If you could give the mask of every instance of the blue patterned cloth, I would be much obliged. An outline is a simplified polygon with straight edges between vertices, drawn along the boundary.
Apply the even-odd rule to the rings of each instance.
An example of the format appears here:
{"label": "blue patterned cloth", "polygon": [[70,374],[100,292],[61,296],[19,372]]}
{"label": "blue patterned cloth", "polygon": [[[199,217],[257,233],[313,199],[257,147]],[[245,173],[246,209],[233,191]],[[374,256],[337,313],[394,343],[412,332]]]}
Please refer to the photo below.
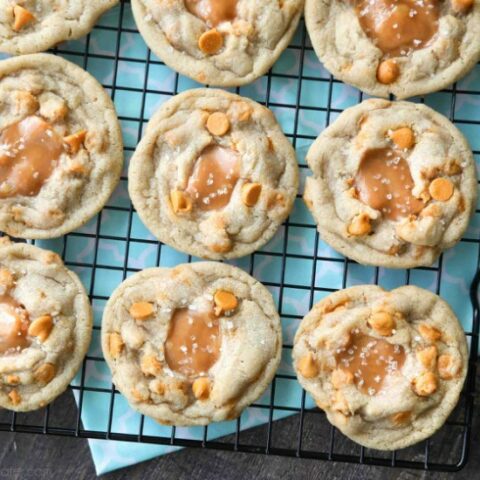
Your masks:
{"label": "blue patterned cloth", "polygon": [[[102,17],[98,25],[127,29],[119,36],[119,63],[115,79],[115,56],[118,34],[114,29],[95,28],[88,42],[84,39],[61,45],[62,56],[84,67],[108,88],[115,83],[117,88],[111,89],[122,126],[126,149],[127,162],[140,137],[144,123],[140,122],[143,97],[142,88],[146,82],[144,121],[148,120],[154,111],[175,92],[176,73],[159,63],[150,64],[147,77],[145,59],[159,60],[149,56],[147,47],[135,28],[129,4],[125,4],[122,11],[119,6]],[[125,177],[103,212],[78,231],[82,234],[99,232],[97,265],[118,267],[115,271],[100,267],[93,270],[96,242],[93,238],[74,234],[67,237],[65,242],[65,260],[78,274],[92,294],[96,327],[100,326],[105,300],[122,281],[127,247],[126,234],[131,237],[126,265],[127,269],[140,269],[157,265],[172,266],[187,261],[188,257],[167,246],[141,243],[134,239],[154,239],[134,213],[129,233],[129,211],[124,209],[130,206]],[[320,80],[330,78],[311,49],[305,52],[303,75],[309,77],[300,82],[300,49],[287,49],[272,71],[288,76],[272,76],[269,103],[285,132],[291,138],[296,135],[296,148],[303,178],[310,173],[305,167],[304,157],[313,140],[305,137],[318,135],[326,126],[330,82]],[[291,344],[299,320],[288,316],[303,316],[310,308],[311,290],[296,287],[311,286],[316,236],[312,218],[299,198],[290,219],[295,226],[282,227],[273,240],[254,257],[253,275],[260,281],[279,284],[282,266],[282,256],[271,256],[269,252],[282,253],[286,234],[285,282],[293,287],[284,288],[279,309],[282,315],[284,343]],[[479,239],[480,219],[478,213],[472,221],[465,240],[444,255],[440,294],[451,304],[467,331],[472,327],[472,310],[468,297],[469,286],[475,272],[479,253],[478,244],[467,239]],[[85,391],[83,396],[82,421],[85,429],[105,432],[108,427],[111,381],[110,373],[102,358],[99,337],[101,332],[96,328],[86,364],[85,385],[106,390],[98,392]],[[470,124],[470,120],[480,121],[480,95],[469,95],[468,91],[480,86],[480,66],[458,84],[459,93],[452,112],[452,93],[443,92],[426,96],[426,103],[449,117],[453,115],[457,125],[469,139],[478,161],[480,150],[480,137],[477,126]],[[174,451],[171,447],[90,439],[90,446],[97,473],[100,474]],[[318,255],[327,259],[317,261],[314,283],[315,287],[342,288],[344,263],[327,260],[342,257],[319,240]],[[141,416],[130,408],[122,395],[115,395],[112,432],[138,434]],[[358,103],[360,97],[357,89],[338,83],[332,83],[330,122],[334,120],[341,110]],[[275,405],[297,407],[301,405],[302,390],[294,379],[276,379]],[[345,286],[374,282],[376,269],[350,263]],[[438,270],[411,270],[410,283],[435,291],[438,278]],[[268,422],[268,410],[252,406],[241,415],[241,430]],[[378,279],[381,286],[391,289],[406,283],[406,272],[380,269]],[[259,101],[266,101],[267,77],[252,84],[240,89],[240,94]],[[208,440],[235,432],[236,422],[224,422],[208,427]],[[171,428],[161,426],[147,418],[143,430],[144,435],[171,436]],[[203,439],[203,428],[176,428],[176,438]],[[289,348],[285,349],[279,373],[293,375]],[[38,242],[42,246],[63,252],[64,239]],[[187,78],[179,77],[178,91],[199,86]],[[297,94],[301,86],[298,128],[295,132],[295,122]],[[250,268],[250,257],[232,263],[246,269]],[[268,405],[270,401],[270,388],[256,404]],[[303,24],[292,43],[301,46]],[[87,47],[90,54],[85,65],[83,56],[68,52],[84,52]],[[289,413],[274,409],[274,420]],[[279,304],[279,289],[272,286],[271,291]],[[313,300],[317,301],[327,293],[315,291]],[[313,407],[313,401],[307,396],[306,407]],[[292,257],[287,254],[302,254],[305,258]],[[319,107],[315,111],[304,107]],[[78,375],[74,384],[81,382]]]}

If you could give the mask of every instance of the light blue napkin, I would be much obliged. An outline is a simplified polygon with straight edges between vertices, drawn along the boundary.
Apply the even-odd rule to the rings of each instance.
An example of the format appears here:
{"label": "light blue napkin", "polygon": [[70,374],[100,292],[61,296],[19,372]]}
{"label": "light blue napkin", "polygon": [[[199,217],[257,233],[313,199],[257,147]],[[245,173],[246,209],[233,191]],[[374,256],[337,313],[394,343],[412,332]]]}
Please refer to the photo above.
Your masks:
{"label": "light blue napkin", "polygon": [[[147,58],[147,47],[138,33],[122,32],[120,39],[120,58],[114,100],[122,125],[128,159],[137,143],[142,126],[138,120],[141,111],[142,93],[127,88],[143,88],[146,70],[143,61]],[[468,298],[469,286],[475,272],[479,253],[477,243],[464,241],[444,255],[441,294],[451,305],[467,330],[472,328],[472,309]],[[86,361],[85,386],[103,388],[106,392],[85,391],[83,397],[82,420],[85,429],[105,432],[107,428],[111,383],[111,377],[102,357],[99,339],[99,330],[95,330],[89,356],[100,359]],[[123,267],[126,251],[126,238],[128,227],[128,212],[107,208],[78,232],[95,233],[99,221],[98,264]],[[89,440],[97,473],[101,474],[174,451],[173,447],[98,440]],[[324,129],[327,113],[329,83],[316,80],[302,80],[300,104],[324,110],[300,109],[297,134],[316,136]],[[90,36],[87,70],[106,86],[112,86],[117,32],[96,28]],[[300,81],[295,78],[272,77],[270,103],[289,106],[270,106],[287,134],[295,133],[295,104]],[[307,227],[314,224],[301,200],[297,201],[289,221],[306,226],[288,226],[287,253],[314,257],[315,229]],[[255,256],[254,276],[261,281],[278,283],[281,277],[282,257],[268,255],[268,252],[282,252],[285,232],[283,227],[271,242]],[[174,92],[175,73],[166,67],[154,64],[149,69],[147,87],[145,117],[149,118],[156,108],[171,96],[154,93],[154,91]],[[455,106],[456,123],[469,139],[474,150],[480,151],[480,137],[478,127],[459,120],[480,120],[480,97],[458,93]],[[94,275],[91,266],[74,266],[88,290],[94,281],[93,295],[108,297],[123,279],[122,271],[97,268]],[[121,395],[115,395],[112,432],[139,434],[140,416],[131,409]],[[91,238],[68,235],[65,254],[66,261],[84,265],[92,265],[96,242]],[[282,305],[277,305],[283,315],[305,315],[309,309],[310,291],[293,287],[284,289]],[[140,269],[157,265],[158,244],[144,244],[131,240],[127,268]],[[285,282],[291,285],[309,286],[311,282],[313,259],[286,258]],[[315,287],[342,288],[343,263],[318,260],[315,281]],[[296,380],[276,379],[275,405],[300,408],[302,391]],[[358,90],[335,82],[332,88],[332,109],[343,109],[359,102]],[[299,49],[286,50],[272,70],[276,73],[299,74]],[[375,269],[352,264],[348,269],[347,286],[374,282]],[[252,406],[241,415],[241,430],[268,422],[268,410]],[[329,77],[328,73],[321,67],[313,51],[307,50],[302,74],[316,79]],[[413,270],[410,279],[410,283],[435,291],[437,280],[437,271]],[[379,284],[387,289],[405,284],[405,272],[380,269]],[[425,103],[450,116],[451,93],[437,93],[428,96]],[[260,101],[265,101],[267,83],[265,78],[240,89],[241,94]],[[172,266],[189,260],[186,256],[166,246],[161,246],[160,266]],[[208,427],[208,440],[235,432],[236,422],[224,422]],[[109,207],[129,207],[126,180],[122,181],[109,203]],[[161,426],[147,418],[144,425],[143,434],[171,437],[171,428]],[[153,239],[134,213],[130,234],[132,239]],[[284,342],[291,345],[298,321],[282,317]],[[176,438],[203,439],[203,428],[177,428]],[[479,66],[458,87],[465,91],[480,86],[480,70]],[[118,7],[102,17],[100,25],[119,26],[120,12]],[[305,165],[304,157],[312,141],[298,138],[296,145],[299,163]],[[293,375],[289,349],[285,349],[279,373]],[[63,44],[60,49],[72,52],[85,52],[85,40]],[[480,218],[476,214],[465,238],[479,239]],[[324,257],[341,258],[336,252],[320,241],[318,255]],[[104,300],[94,299],[95,325],[100,326]],[[123,28],[135,28],[128,3],[121,23]],[[43,246],[61,251],[63,240],[38,242]],[[190,80],[179,77],[179,91],[198,86]],[[68,59],[83,66],[83,56],[63,54]],[[270,389],[256,404],[269,405]],[[249,259],[242,259],[234,263],[243,268],[249,268]],[[282,418],[290,413],[274,409],[274,419]],[[278,304],[279,288],[270,288]],[[292,44],[301,45],[301,36],[298,32]],[[326,294],[316,291],[314,301],[318,300]],[[313,401],[307,397],[307,408],[313,407]],[[309,170],[301,168],[302,180]],[[330,121],[334,120],[338,113],[332,111]],[[79,385],[80,375],[74,382]]]}

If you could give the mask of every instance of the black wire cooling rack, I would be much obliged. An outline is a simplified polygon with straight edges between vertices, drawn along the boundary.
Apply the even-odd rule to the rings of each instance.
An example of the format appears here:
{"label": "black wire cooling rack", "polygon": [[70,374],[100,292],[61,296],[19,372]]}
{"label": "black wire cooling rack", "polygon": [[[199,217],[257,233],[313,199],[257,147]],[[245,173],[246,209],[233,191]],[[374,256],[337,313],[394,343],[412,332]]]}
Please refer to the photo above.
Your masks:
{"label": "black wire cooling rack", "polygon": [[[0,416],[0,430],[4,431],[123,441],[246,452],[374,465],[441,471],[455,471],[461,469],[468,461],[473,416],[479,327],[479,310],[477,291],[480,277],[478,271],[471,286],[471,299],[473,307],[473,320],[466,334],[470,343],[469,371],[464,391],[456,410],[439,434],[450,446],[448,455],[438,449],[438,441],[428,440],[406,450],[388,453],[365,449],[345,439],[329,425],[323,413],[319,409],[310,410],[305,408],[306,395],[303,390],[298,406],[282,406],[275,403],[275,388],[279,381],[296,381],[295,376],[278,374],[272,383],[269,405],[254,404],[251,408],[267,409],[269,422],[263,427],[264,441],[249,440],[251,436],[241,430],[241,419],[236,420],[236,433],[224,439],[209,440],[207,426],[201,440],[179,438],[175,428],[171,427],[171,435],[163,437],[144,434],[144,417],[141,417],[137,434],[118,433],[112,430],[113,412],[115,400],[119,393],[112,384],[111,389],[94,388],[85,384],[86,362],[105,362],[102,357],[86,356],[80,376],[80,384],[70,386],[78,395],[78,413],[66,427],[55,420],[58,413],[54,403],[35,414],[19,414],[3,411]],[[125,20],[130,13],[129,0],[122,0],[118,8],[118,25],[97,25],[93,33],[87,36],[80,49],[70,49],[62,45],[51,52],[74,60],[87,70],[91,62],[103,62],[111,71],[111,81],[104,85],[115,101],[121,92],[134,92],[142,103],[138,116],[120,116],[121,122],[133,122],[137,125],[136,140],[140,140],[143,126],[146,121],[146,98],[150,93],[169,97],[178,93],[182,78],[176,73],[172,88],[164,90],[151,88],[148,81],[150,68],[162,65],[146,48],[145,55],[138,58],[121,56],[122,35],[138,33],[133,23]],[[273,69],[263,80],[265,84],[259,101],[274,110],[287,109],[294,113],[292,131],[287,134],[295,147],[313,142],[315,136],[299,132],[299,112],[321,113],[325,127],[342,110],[332,107],[332,94],[340,82],[328,75],[323,78],[306,74],[304,68],[307,56],[314,56],[302,19],[296,38],[288,50],[294,51],[297,62],[295,68],[281,73]],[[73,232],[59,240],[65,263],[72,267],[85,267],[91,270],[89,293],[92,301],[105,301],[108,297],[95,294],[96,269],[117,270],[124,278],[136,269],[129,266],[129,254],[132,243],[157,246],[156,263],[160,263],[162,245],[153,240],[135,237],[132,233],[134,211],[131,204],[127,207],[107,205],[103,212],[117,212],[128,216],[127,234],[123,237],[104,234],[101,229],[102,213],[96,218],[94,233]],[[346,288],[349,269],[356,263],[337,256],[326,256],[319,252],[319,236],[315,233],[313,256],[290,253],[288,246],[289,230],[296,228],[315,230],[315,225],[287,220],[283,227],[284,234],[280,251],[272,252],[259,251],[248,257],[248,270],[253,274],[256,260],[267,255],[280,262],[281,267],[276,281],[262,283],[278,290],[280,313],[283,319],[300,322],[301,316],[282,312],[284,289],[293,288],[309,292],[311,309],[319,292],[334,292],[337,288],[315,285],[318,262],[334,262],[341,270],[341,287]],[[83,429],[81,418],[85,392],[101,392],[109,395],[109,409],[108,426],[103,432]],[[313,260],[310,285],[298,285],[289,281],[286,274],[286,264],[290,259]],[[126,242],[123,265],[115,266],[103,264],[98,244],[103,240],[119,240]],[[92,261],[82,263],[69,261],[66,257],[67,245],[77,237],[87,238],[95,245]],[[122,61],[144,66],[144,83],[135,87],[120,85],[118,81],[119,65]],[[480,117],[476,120],[462,120],[454,117],[457,98],[464,94],[479,96],[480,90],[462,90],[455,85],[444,92],[450,105],[445,105],[450,121],[480,126]],[[293,79],[297,88],[290,103],[276,103],[272,98],[277,79]],[[326,103],[317,107],[302,104],[302,87],[307,82],[314,82]],[[297,414],[294,418],[296,435],[288,439],[282,436],[282,420],[274,422],[275,411]],[[101,43],[103,38],[114,36],[114,54],[91,51],[92,35]],[[436,277],[436,293],[440,292],[444,270],[442,257],[436,266],[417,269],[427,271]],[[461,241],[476,244],[476,258],[471,258],[477,269],[480,262],[480,238],[466,238]],[[320,425],[322,429],[317,441],[308,440],[305,432]],[[405,285],[410,283],[412,270],[403,271]],[[375,268],[373,277],[374,283],[379,284],[380,269]],[[125,146],[127,159],[134,150],[134,146]],[[289,356],[293,345],[287,344],[283,346]],[[363,101],[363,94],[358,92],[357,102]],[[121,182],[127,182],[126,176],[122,176]],[[237,89],[237,93],[244,94],[243,89]],[[480,150],[473,153],[480,156]]]}

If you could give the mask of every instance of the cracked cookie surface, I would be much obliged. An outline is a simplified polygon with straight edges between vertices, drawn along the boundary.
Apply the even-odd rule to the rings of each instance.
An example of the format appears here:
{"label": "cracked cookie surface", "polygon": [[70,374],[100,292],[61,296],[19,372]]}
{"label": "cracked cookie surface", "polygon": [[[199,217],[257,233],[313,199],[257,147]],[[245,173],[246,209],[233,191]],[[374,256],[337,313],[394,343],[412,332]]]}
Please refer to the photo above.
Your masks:
{"label": "cracked cookie surface", "polygon": [[156,237],[179,250],[204,258],[215,259],[234,258],[250,254],[270,240],[291,211],[298,187],[298,168],[293,147],[282,132],[272,112],[249,99],[218,90],[198,89],[185,92],[166,102],[150,120],[145,134],[130,162],[129,173],[129,193],[139,216]]}
{"label": "cracked cookie surface", "polygon": [[3,60],[0,65],[0,229],[12,236],[24,238],[54,238],[69,232],[84,224],[102,208],[118,183],[123,163],[122,139],[119,124],[112,101],[99,83],[87,72],[62,58],[47,54],[34,54]]}
{"label": "cracked cookie surface", "polygon": [[191,264],[180,265],[172,269],[162,268],[147,269],[130,277],[117,288],[106,305],[102,325],[102,348],[116,386],[136,410],[164,424],[175,425],[205,425],[212,422],[235,418],[249,405],[260,397],[271,381],[279,364],[282,346],[280,320],[271,295],[265,287],[240,269],[222,263],[200,262]]}
{"label": "cracked cookie surface", "polygon": [[318,57],[334,76],[372,95],[386,97],[391,93],[399,98],[406,98],[439,90],[448,86],[470,71],[480,59],[480,0],[447,0],[443,2],[432,0],[357,0],[353,1],[331,0],[322,1],[306,0],[305,18],[310,37]]}
{"label": "cracked cookie surface", "polygon": [[28,244],[12,243],[4,237],[0,243],[0,407],[16,411],[30,411],[43,407],[52,401],[66,389],[80,367],[90,343],[92,327],[92,312],[85,289],[76,274],[66,268],[57,254]]}
{"label": "cracked cookie surface", "polygon": [[15,1],[5,0],[0,0],[0,51],[12,54],[24,54],[41,52],[53,47],[60,42],[78,38],[88,33],[93,27],[100,15],[118,3],[118,0],[97,0],[93,1],[77,0],[19,0]]}
{"label": "cracked cookie surface", "polygon": [[302,321],[295,337],[293,352],[293,359],[299,382],[314,398],[318,406],[326,412],[328,420],[350,438],[365,447],[386,450],[404,448],[428,438],[443,425],[458,401],[467,374],[468,356],[465,334],[450,307],[437,295],[414,286],[406,286],[388,292],[374,285],[363,285],[336,292],[315,305]]}
{"label": "cracked cookie surface", "polygon": [[217,86],[237,86],[249,83],[267,72],[288,45],[296,29],[303,10],[303,0],[226,0],[132,0],[132,8],[137,25],[146,42],[155,54],[173,69],[201,83]]}
{"label": "cracked cookie surface", "polygon": [[477,183],[473,155],[466,140],[459,130],[443,116],[424,105],[405,102],[390,102],[383,100],[367,100],[357,106],[345,110],[332,125],[323,132],[314,143],[307,154],[307,161],[314,174],[306,179],[304,199],[315,219],[322,238],[336,250],[360,263],[391,268],[410,268],[422,265],[431,265],[442,251],[455,245],[463,236],[476,203]]}

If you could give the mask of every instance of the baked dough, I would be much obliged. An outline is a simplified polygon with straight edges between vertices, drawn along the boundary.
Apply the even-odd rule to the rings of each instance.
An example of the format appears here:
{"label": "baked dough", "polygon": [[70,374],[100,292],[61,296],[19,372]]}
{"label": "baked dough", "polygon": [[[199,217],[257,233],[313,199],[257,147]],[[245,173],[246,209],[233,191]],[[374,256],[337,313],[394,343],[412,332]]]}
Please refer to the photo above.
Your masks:
{"label": "baked dough", "polygon": [[[382,97],[392,94],[401,99],[436,91],[445,88],[469,72],[480,59],[480,0],[447,0],[443,2],[428,0],[365,0],[352,2],[340,0],[306,0],[305,17],[307,28],[316,53],[327,69],[337,78],[356,87],[369,94]],[[369,30],[365,24],[369,10],[374,14],[371,22],[378,25]],[[396,35],[402,35],[405,42],[398,42]]]}
{"label": "baked dough", "polygon": [[0,242],[0,407],[16,411],[30,411],[43,407],[52,401],[65,390],[79,369],[90,344],[92,328],[92,312],[85,289],[76,274],[66,268],[58,254],[27,244],[13,243],[3,236]]}
{"label": "baked dough", "polygon": [[314,398],[318,406],[326,412],[328,420],[350,438],[363,446],[380,450],[393,450],[407,447],[429,437],[441,427],[457,403],[467,373],[468,357],[465,335],[457,319],[450,308],[441,298],[430,292],[414,286],[406,286],[387,292],[377,286],[363,285],[336,292],[315,305],[301,323],[294,340],[293,359],[299,382]]}
{"label": "baked dough", "polygon": [[118,3],[118,0],[18,0],[14,1],[8,0],[0,0],[0,52],[10,53],[14,55],[41,52],[49,49],[63,41],[80,38],[90,32],[100,15]]}
{"label": "baked dough", "polygon": [[344,255],[362,264],[395,268],[408,268],[432,264],[442,251],[455,245],[463,235],[476,204],[477,192],[476,170],[472,153],[465,138],[457,128],[443,116],[424,105],[405,102],[391,102],[378,100],[368,100],[343,112],[334,123],[323,132],[314,143],[307,154],[307,161],[314,174],[306,179],[304,199],[315,219],[322,239]]}
{"label": "baked dough", "polygon": [[260,397],[271,381],[279,364],[282,346],[280,320],[271,295],[265,287],[240,269],[226,264],[207,262],[180,265],[172,269],[160,268],[147,269],[130,277],[117,288],[106,305],[102,325],[102,345],[105,358],[112,372],[114,383],[134,409],[164,424],[173,425],[201,425],[234,418],[240,415],[243,409]]}
{"label": "baked dough", "polygon": [[184,92],[165,103],[149,122],[144,136],[130,161],[129,174],[129,194],[140,218],[159,240],[187,253],[208,259],[221,259],[241,257],[255,251],[271,239],[292,208],[298,188],[298,169],[294,149],[284,135],[271,111],[247,98],[214,89],[198,89]]}
{"label": "baked dough", "polygon": [[151,50],[169,66],[180,73],[201,83],[217,86],[238,86],[250,83],[267,72],[288,45],[296,29],[303,10],[303,0],[218,0],[132,0],[132,9],[138,28]]}
{"label": "baked dough", "polygon": [[48,54],[32,54],[0,61],[0,229],[12,236],[24,238],[51,238],[58,237],[83,225],[103,207],[118,183],[123,163],[123,151],[120,127],[112,101],[106,92],[92,76],[79,67],[59,57]]}

